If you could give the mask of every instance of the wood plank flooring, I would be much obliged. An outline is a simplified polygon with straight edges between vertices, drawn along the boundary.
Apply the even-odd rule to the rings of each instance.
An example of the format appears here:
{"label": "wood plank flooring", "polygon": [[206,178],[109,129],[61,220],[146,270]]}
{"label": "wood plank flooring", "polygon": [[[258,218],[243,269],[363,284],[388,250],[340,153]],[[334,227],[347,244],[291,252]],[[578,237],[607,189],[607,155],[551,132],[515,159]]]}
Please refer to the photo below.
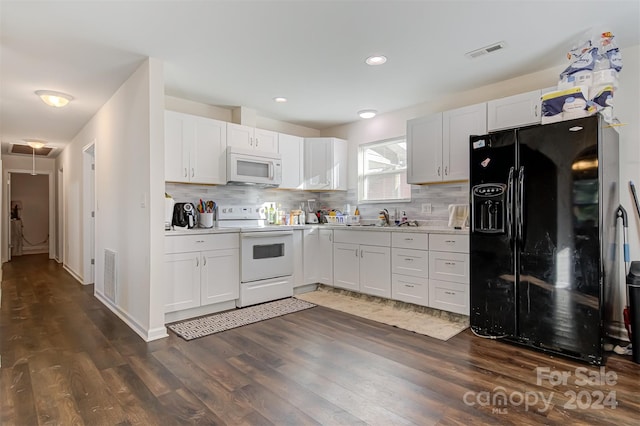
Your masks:
{"label": "wood plank flooring", "polygon": [[[46,255],[21,256],[4,265],[0,314],[0,425],[169,425],[192,424],[261,425],[349,425],[594,424],[635,425],[640,417],[640,368],[627,357],[610,355],[604,370],[497,341],[477,338],[468,330],[445,342],[321,307],[317,307],[188,342],[170,333],[170,337],[147,344],[93,297],[93,286],[82,286]],[[549,374],[539,380],[536,368],[548,368]],[[565,383],[553,383],[563,373],[569,376]],[[600,373],[608,376],[609,383],[596,382]],[[579,383],[590,377],[590,384]]]}

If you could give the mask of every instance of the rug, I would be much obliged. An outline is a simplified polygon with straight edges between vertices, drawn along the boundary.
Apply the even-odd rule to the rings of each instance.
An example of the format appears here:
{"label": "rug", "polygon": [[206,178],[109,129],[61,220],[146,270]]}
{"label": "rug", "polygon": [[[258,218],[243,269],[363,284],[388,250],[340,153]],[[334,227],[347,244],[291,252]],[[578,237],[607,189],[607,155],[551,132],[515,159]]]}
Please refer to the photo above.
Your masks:
{"label": "rug", "polygon": [[321,285],[316,291],[295,295],[296,298],[319,305],[354,315],[446,341],[469,327],[469,320],[468,316],[448,312],[440,310],[349,291]]}
{"label": "rug", "polygon": [[238,327],[281,316],[291,313],[315,307],[316,305],[312,303],[294,298],[287,298],[261,304],[233,310],[198,318],[170,324],[166,326],[179,336],[186,340],[191,340]]}

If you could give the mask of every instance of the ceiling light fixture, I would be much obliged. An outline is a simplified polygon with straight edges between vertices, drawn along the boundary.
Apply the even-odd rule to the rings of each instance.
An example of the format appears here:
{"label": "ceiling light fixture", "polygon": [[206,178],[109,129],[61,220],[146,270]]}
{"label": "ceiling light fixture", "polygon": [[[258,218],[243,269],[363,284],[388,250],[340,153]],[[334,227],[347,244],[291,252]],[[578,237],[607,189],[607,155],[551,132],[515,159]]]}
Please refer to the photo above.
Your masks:
{"label": "ceiling light fixture", "polygon": [[50,106],[58,108],[66,106],[73,98],[72,96],[64,93],[46,90],[39,90],[34,93],[39,96],[44,103]]}
{"label": "ceiling light fixture", "polygon": [[366,110],[362,110],[358,112],[358,114],[361,118],[365,119],[369,119],[375,117],[377,113],[377,111],[376,110],[368,109]]}
{"label": "ceiling light fixture", "polygon": [[36,171],[35,170],[35,153],[36,149],[40,149],[44,147],[45,143],[42,141],[35,139],[26,139],[25,141],[32,149],[32,170],[31,175],[33,176],[37,175]]}
{"label": "ceiling light fixture", "polygon": [[367,64],[373,66],[380,65],[384,64],[387,60],[386,56],[380,55],[375,55],[367,58],[365,61]]}
{"label": "ceiling light fixture", "polygon": [[274,97],[273,100],[278,103],[285,103],[287,102],[287,98],[283,97]]}

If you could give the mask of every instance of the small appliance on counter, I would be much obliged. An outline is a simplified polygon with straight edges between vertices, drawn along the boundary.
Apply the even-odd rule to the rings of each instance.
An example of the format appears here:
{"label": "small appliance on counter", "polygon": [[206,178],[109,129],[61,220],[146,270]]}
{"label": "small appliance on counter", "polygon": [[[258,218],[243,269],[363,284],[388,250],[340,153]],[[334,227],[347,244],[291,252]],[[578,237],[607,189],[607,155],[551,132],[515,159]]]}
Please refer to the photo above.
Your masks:
{"label": "small appliance on counter", "polygon": [[310,199],[308,200],[307,201],[307,205],[308,211],[306,215],[306,223],[309,224],[318,224],[319,222],[318,217],[316,211],[316,203],[315,199]]}
{"label": "small appliance on counter", "polygon": [[173,215],[175,202],[172,197],[165,193],[165,231],[170,230],[172,225]]}
{"label": "small appliance on counter", "polygon": [[173,228],[191,229],[196,227],[198,222],[197,217],[196,209],[192,203],[175,203],[173,211],[172,224]]}

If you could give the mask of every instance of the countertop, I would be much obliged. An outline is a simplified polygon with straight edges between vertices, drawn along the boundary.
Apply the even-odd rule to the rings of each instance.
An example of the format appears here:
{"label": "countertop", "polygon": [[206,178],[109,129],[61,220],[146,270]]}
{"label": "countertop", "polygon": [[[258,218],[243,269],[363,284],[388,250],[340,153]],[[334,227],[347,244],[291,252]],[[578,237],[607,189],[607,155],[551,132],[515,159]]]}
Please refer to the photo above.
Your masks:
{"label": "countertop", "polygon": [[[307,224],[305,225],[298,225],[286,226],[287,228],[297,230],[316,228],[326,229],[352,231],[360,230],[361,231],[388,232],[403,232],[443,234],[448,234],[469,235],[469,228],[459,229],[455,229],[444,226],[396,226],[386,226],[386,227],[366,225],[344,225],[322,224]],[[193,235],[202,234],[213,234],[236,233],[240,233],[240,228],[215,228],[198,228],[182,230],[175,230],[165,231],[165,236]]]}

